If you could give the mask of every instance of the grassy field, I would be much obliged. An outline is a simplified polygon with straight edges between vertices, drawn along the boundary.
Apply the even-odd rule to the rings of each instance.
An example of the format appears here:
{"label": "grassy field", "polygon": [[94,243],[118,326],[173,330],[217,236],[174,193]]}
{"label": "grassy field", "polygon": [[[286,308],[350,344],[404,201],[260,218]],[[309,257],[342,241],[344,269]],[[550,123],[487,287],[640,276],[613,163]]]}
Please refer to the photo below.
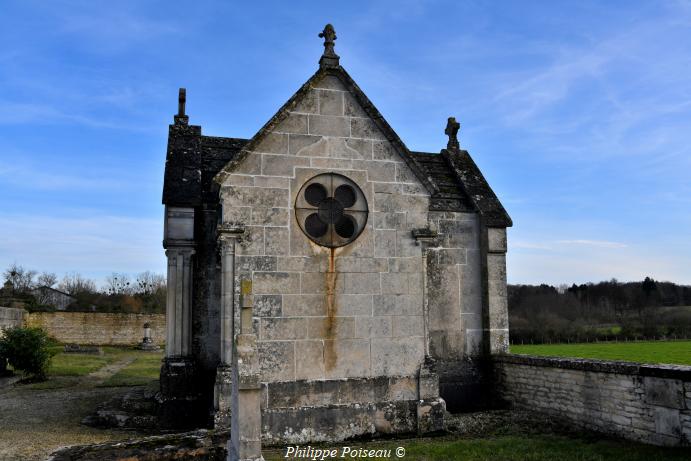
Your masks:
{"label": "grassy field", "polygon": [[105,387],[116,386],[129,386],[148,385],[158,380],[161,364],[161,353],[138,352],[134,361],[115,373],[99,385]]}
{"label": "grassy field", "polygon": [[510,349],[511,353],[549,356],[569,357],[638,362],[654,364],[670,364],[691,365],[691,341],[648,341],[644,342],[622,342],[563,344],[531,345],[512,345]]}
{"label": "grassy field", "polygon": [[64,353],[64,346],[56,346],[52,348],[54,353],[48,373],[48,381],[29,384],[29,388],[37,390],[56,389],[80,385],[80,381],[90,375],[94,375],[93,383],[100,387],[113,387],[147,385],[153,384],[158,379],[162,355],[162,352],[147,352],[132,348],[122,347],[102,347],[102,354]]}
{"label": "grassy field", "polygon": [[[585,439],[554,435],[515,435],[491,436],[480,438],[449,438],[402,440],[360,444],[347,442],[329,447],[339,450],[344,446],[369,450],[391,450],[390,457],[366,457],[357,459],[377,460],[404,459],[408,461],[594,461],[674,461],[689,460],[689,450],[681,448],[665,448],[642,445],[630,442],[610,440]],[[286,449],[281,450],[263,450],[263,456],[268,461],[277,461],[285,459]],[[396,457],[396,450],[400,446],[406,451],[403,458]],[[338,460],[343,452],[338,451]]]}

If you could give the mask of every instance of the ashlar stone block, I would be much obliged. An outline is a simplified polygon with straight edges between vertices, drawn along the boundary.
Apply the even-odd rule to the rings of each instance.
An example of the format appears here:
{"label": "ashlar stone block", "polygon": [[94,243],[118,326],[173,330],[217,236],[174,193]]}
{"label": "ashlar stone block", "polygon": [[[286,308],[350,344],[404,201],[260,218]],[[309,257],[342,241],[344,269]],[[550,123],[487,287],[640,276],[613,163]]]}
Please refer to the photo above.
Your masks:
{"label": "ashlar stone block", "polygon": [[424,344],[423,337],[411,337],[407,338],[371,338],[372,346],[372,375],[377,376],[381,375],[388,376],[411,376],[417,374],[418,368],[424,357]]}
{"label": "ashlar stone block", "polygon": [[374,234],[375,236],[375,256],[380,258],[396,256],[396,230],[375,230]]}
{"label": "ashlar stone block", "polygon": [[369,316],[360,316],[355,318],[355,337],[360,338],[377,338],[392,337],[393,331],[392,320],[392,316],[377,316],[373,317]]}
{"label": "ashlar stone block", "polygon": [[[251,210],[251,220],[240,222],[249,222],[253,225],[270,226],[288,226],[289,222],[289,213],[287,208],[273,208],[253,207]],[[247,206],[248,211],[251,209]]]}
{"label": "ashlar stone block", "polygon": [[393,326],[393,336],[396,337],[424,336],[424,323],[422,314],[417,316],[392,316]]}
{"label": "ashlar stone block", "polygon": [[260,336],[261,340],[286,340],[303,339],[307,337],[307,320],[303,318],[262,318],[260,321]]}
{"label": "ashlar stone block", "polygon": [[292,109],[292,111],[300,113],[315,114],[318,112],[318,90],[310,90],[305,93],[303,97],[297,101],[295,106]]}
{"label": "ashlar stone block", "polygon": [[309,134],[323,136],[350,137],[350,127],[349,118],[345,117],[320,115],[310,115],[308,120],[309,126]]}
{"label": "ashlar stone block", "polygon": [[350,118],[351,124],[352,137],[359,138],[385,140],[386,138],[383,132],[379,128],[374,121],[368,118]]}
{"label": "ashlar stone block", "polygon": [[295,368],[294,341],[258,341],[257,344],[259,356],[261,382],[282,381],[291,380],[295,378]]}
{"label": "ashlar stone block", "polygon": [[257,317],[280,317],[282,312],[282,295],[254,295],[253,300],[254,300],[253,315]]}
{"label": "ashlar stone block", "polygon": [[324,316],[327,314],[326,305],[326,297],[322,294],[301,294],[299,295],[283,295],[282,310],[284,316],[289,317],[320,316]]}
{"label": "ashlar stone block", "polygon": [[417,294],[413,295],[375,295],[373,298],[373,313],[375,316],[380,315],[422,315],[422,304],[423,300],[421,295]]}
{"label": "ashlar stone block", "polygon": [[365,111],[356,99],[351,93],[347,92],[348,93],[344,93],[344,111],[345,115],[349,116],[367,118],[368,116]]}
{"label": "ashlar stone block", "polygon": [[363,316],[371,315],[373,307],[372,295],[368,294],[339,294],[335,299],[336,312],[342,316]]}
{"label": "ashlar stone block", "polygon": [[381,294],[407,294],[409,290],[409,279],[407,273],[381,273]]}
{"label": "ashlar stone block", "polygon": [[313,88],[324,89],[338,90],[343,91],[347,91],[346,87],[343,84],[338,77],[331,75],[326,75],[316,82],[313,83]]}
{"label": "ashlar stone block", "polygon": [[253,292],[256,294],[300,294],[300,274],[287,272],[254,272],[253,277]]}
{"label": "ashlar stone block", "polygon": [[324,362],[323,357],[324,351],[323,342],[319,340],[295,341],[296,367],[296,379],[323,379],[324,375]]}
{"label": "ashlar stone block", "polygon": [[271,132],[265,135],[258,144],[254,147],[253,151],[259,153],[284,154],[288,154],[288,134]]}
{"label": "ashlar stone block", "polygon": [[262,157],[262,175],[272,176],[293,177],[295,168],[309,166],[310,162],[309,159],[290,155],[272,155],[264,154]]}
{"label": "ashlar stone block", "polygon": [[[276,132],[295,134],[307,134],[308,130],[308,115],[291,112],[287,116],[274,130]],[[285,149],[280,152],[271,152],[274,153],[288,153]]]}
{"label": "ashlar stone block", "polygon": [[312,317],[308,319],[308,329],[307,334],[310,339],[330,339],[353,338],[355,335],[355,319],[352,317]]}
{"label": "ashlar stone block", "polygon": [[379,273],[345,273],[345,293],[360,294],[378,294],[381,292],[381,288],[379,276]]}
{"label": "ashlar stone block", "polygon": [[284,242],[288,242],[290,238],[288,227],[265,227],[265,254],[270,255],[286,255],[289,253],[289,249]]}
{"label": "ashlar stone block", "polygon": [[364,339],[338,339],[334,340],[324,340],[325,374],[326,378],[363,377],[370,376],[370,340]]}
{"label": "ashlar stone block", "polygon": [[343,98],[344,92],[340,91],[323,90],[319,90],[319,114],[324,115],[329,115],[340,116],[344,115],[344,102]]}

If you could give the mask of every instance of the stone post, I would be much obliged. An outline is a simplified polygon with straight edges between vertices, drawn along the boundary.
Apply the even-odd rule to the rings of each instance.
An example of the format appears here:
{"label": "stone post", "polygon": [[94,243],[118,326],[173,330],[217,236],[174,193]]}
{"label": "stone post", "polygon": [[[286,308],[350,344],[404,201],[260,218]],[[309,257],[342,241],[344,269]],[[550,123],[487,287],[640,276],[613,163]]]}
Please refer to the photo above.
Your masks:
{"label": "stone post", "polygon": [[245,230],[241,227],[224,224],[218,227],[218,238],[221,254],[221,310],[220,315],[221,325],[220,363],[217,369],[214,393],[214,421],[216,429],[229,429],[233,403],[233,397],[234,353],[234,325],[235,311],[234,307],[235,293],[235,255],[236,243]]}
{"label": "stone post", "polygon": [[506,262],[507,243],[506,228],[486,228],[487,236],[487,286],[488,308],[488,323],[486,327],[488,330],[489,354],[495,354],[507,353],[509,348],[509,338]]}
{"label": "stone post", "polygon": [[188,357],[191,352],[191,314],[192,292],[192,257],[195,252],[194,248],[188,247],[170,247],[165,251],[168,258],[168,284],[166,310],[166,357]]}
{"label": "stone post", "polygon": [[243,280],[241,284],[241,300],[240,333],[236,337],[236,343],[238,379],[233,391],[237,394],[238,401],[237,410],[232,414],[231,431],[231,440],[229,444],[229,454],[234,449],[238,449],[240,461],[252,461],[263,460],[261,449],[261,391],[259,367],[259,358],[257,346],[257,338],[252,327],[252,312],[253,304],[251,280]]}
{"label": "stone post", "polygon": [[423,305],[422,306],[424,331],[424,350],[426,358],[430,357],[430,349],[429,344],[430,340],[429,329],[429,305],[427,285],[427,274],[428,254],[432,247],[437,244],[437,232],[429,229],[415,229],[411,231],[412,235],[415,240],[417,245],[421,246],[422,260],[422,281],[423,285],[422,290]]}
{"label": "stone post", "polygon": [[182,428],[195,424],[198,419],[198,392],[195,385],[196,368],[191,353],[192,268],[192,258],[195,253],[193,243],[179,241],[174,244],[165,241],[166,253],[168,259],[166,317],[166,353],[161,370],[160,386],[161,390],[159,416],[163,425],[167,427]]}

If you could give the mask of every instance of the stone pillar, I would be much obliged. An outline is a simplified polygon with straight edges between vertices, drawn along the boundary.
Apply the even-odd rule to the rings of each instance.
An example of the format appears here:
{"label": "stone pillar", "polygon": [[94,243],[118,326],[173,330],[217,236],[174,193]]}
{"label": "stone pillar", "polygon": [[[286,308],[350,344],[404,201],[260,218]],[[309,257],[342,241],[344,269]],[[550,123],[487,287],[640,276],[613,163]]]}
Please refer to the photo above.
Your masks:
{"label": "stone pillar", "polygon": [[424,350],[426,359],[430,357],[429,313],[429,299],[427,285],[427,279],[428,255],[434,246],[438,244],[437,239],[438,235],[436,231],[433,231],[427,228],[415,229],[411,231],[412,235],[415,240],[417,245],[421,246],[422,260],[422,293],[423,303],[422,307],[424,332]]}
{"label": "stone pillar", "polygon": [[218,238],[221,254],[221,310],[220,314],[221,326],[220,363],[217,368],[214,392],[214,424],[216,429],[226,430],[230,428],[230,421],[234,400],[238,397],[233,394],[234,356],[235,280],[235,255],[236,243],[245,230],[241,227],[224,224],[218,228]]}
{"label": "stone pillar", "polygon": [[159,418],[162,426],[173,428],[193,427],[199,423],[201,418],[198,401],[199,393],[195,384],[196,374],[196,366],[191,354],[192,267],[192,258],[195,252],[192,242],[184,245],[166,245],[166,254],[168,258],[166,318],[166,354],[161,368]]}
{"label": "stone pillar", "polygon": [[509,348],[509,333],[507,291],[506,258],[507,246],[506,228],[486,228],[487,236],[487,286],[488,308],[488,323],[485,327],[488,331],[489,353],[494,354],[507,353]]}
{"label": "stone pillar", "polygon": [[428,356],[420,367],[418,378],[417,424],[418,435],[440,432],[444,430],[444,419],[446,408],[446,404],[439,394],[439,375],[436,373],[435,360]]}
{"label": "stone pillar", "polygon": [[231,446],[239,450],[239,460],[250,461],[263,460],[261,449],[261,391],[259,367],[259,358],[257,346],[257,338],[252,327],[252,310],[253,306],[252,289],[252,284],[250,280],[243,280],[241,286],[241,301],[240,332],[237,336],[236,344],[238,377],[237,386],[238,403],[236,412],[232,415],[231,440],[229,444],[229,453]]}
{"label": "stone pillar", "polygon": [[191,315],[192,293],[192,257],[195,252],[194,248],[188,247],[169,247],[166,251],[168,262],[167,280],[166,327],[166,357],[188,357],[191,352]]}

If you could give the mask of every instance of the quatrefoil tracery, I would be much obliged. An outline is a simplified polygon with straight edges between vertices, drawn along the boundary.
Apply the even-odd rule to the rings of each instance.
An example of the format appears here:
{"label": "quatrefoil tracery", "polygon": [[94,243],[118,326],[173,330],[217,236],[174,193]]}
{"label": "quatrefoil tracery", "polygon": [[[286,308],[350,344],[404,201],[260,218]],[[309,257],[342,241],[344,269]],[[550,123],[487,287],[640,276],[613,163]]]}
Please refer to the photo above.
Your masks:
{"label": "quatrefoil tracery", "polygon": [[332,248],[344,246],[356,239],[365,228],[368,212],[367,203],[363,193],[357,185],[347,177],[334,173],[327,173],[315,176],[306,182],[297,195],[295,208],[296,212],[296,218],[301,229],[311,240],[320,245]]}

